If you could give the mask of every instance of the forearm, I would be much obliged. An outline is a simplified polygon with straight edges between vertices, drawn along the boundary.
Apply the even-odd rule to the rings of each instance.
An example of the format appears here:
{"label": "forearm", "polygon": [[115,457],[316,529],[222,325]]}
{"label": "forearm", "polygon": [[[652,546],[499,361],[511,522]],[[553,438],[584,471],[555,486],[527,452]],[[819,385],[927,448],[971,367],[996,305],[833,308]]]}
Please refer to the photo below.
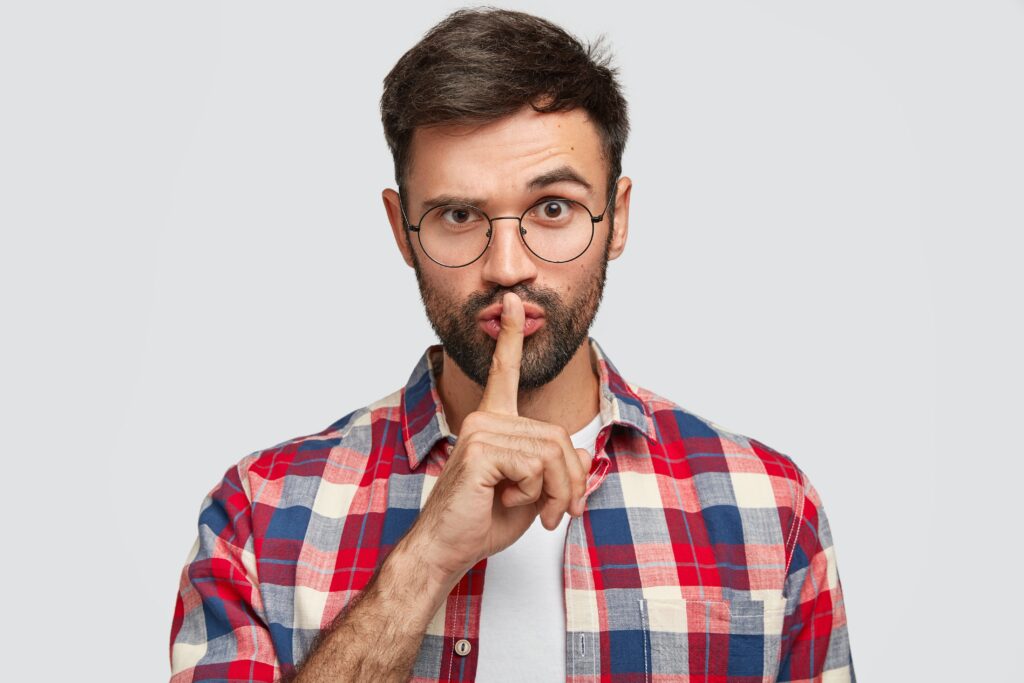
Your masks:
{"label": "forearm", "polygon": [[423,556],[413,536],[407,535],[396,546],[363,590],[318,637],[305,661],[293,676],[282,679],[281,683],[314,683],[344,681],[408,681],[428,624],[460,577],[446,577],[427,570],[418,558]]}

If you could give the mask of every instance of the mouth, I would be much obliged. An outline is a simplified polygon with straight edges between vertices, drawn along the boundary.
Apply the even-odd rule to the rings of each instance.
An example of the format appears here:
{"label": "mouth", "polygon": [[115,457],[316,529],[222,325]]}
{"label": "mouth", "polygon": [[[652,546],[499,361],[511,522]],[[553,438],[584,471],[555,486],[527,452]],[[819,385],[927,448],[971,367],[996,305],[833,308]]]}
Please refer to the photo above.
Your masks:
{"label": "mouth", "polygon": [[[483,310],[478,319],[478,326],[487,334],[496,340],[500,331],[501,314],[503,309],[501,302],[490,306]],[[545,321],[543,310],[531,303],[523,302],[525,315],[524,326],[524,337],[530,336],[544,325]]]}
{"label": "mouth", "polygon": [[[492,319],[480,320],[478,323],[479,327],[487,334],[494,339],[497,340],[501,327],[500,322],[500,318],[490,318]],[[543,326],[545,322],[544,318],[535,318],[526,317],[524,324],[524,338],[530,336],[538,329]]]}

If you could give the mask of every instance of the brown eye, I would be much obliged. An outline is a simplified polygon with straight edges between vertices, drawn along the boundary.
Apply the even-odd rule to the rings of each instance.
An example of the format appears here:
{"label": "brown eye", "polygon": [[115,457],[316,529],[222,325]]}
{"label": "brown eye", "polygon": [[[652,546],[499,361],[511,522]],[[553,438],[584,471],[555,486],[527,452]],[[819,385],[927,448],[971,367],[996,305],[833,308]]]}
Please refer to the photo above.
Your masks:
{"label": "brown eye", "polygon": [[447,207],[440,207],[434,212],[440,219],[444,225],[451,227],[456,226],[467,227],[477,223],[483,221],[483,217],[473,207],[467,206],[449,206]]}
{"label": "brown eye", "polygon": [[558,200],[547,201],[543,206],[542,211],[545,218],[555,219],[561,217],[567,210],[566,203]]}
{"label": "brown eye", "polygon": [[542,200],[532,207],[527,220],[535,225],[552,228],[559,228],[571,223],[576,219],[576,208],[571,200],[554,198]]}
{"label": "brown eye", "polygon": [[458,223],[462,223],[467,221],[470,217],[470,213],[467,209],[461,208],[456,209],[451,209],[450,214],[452,222]]}

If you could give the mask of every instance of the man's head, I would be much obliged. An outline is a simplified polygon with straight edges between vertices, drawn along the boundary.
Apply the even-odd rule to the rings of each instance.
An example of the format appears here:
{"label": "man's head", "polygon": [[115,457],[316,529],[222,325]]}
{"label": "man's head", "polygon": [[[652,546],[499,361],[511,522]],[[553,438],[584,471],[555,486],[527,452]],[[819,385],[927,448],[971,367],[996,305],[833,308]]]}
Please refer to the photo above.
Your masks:
{"label": "man's head", "polygon": [[[395,238],[406,262],[414,268],[427,315],[445,350],[463,372],[482,387],[485,383],[496,341],[477,320],[486,308],[500,302],[504,291],[516,291],[532,312],[531,304],[542,313],[545,322],[524,341],[519,387],[526,391],[542,386],[557,376],[586,339],[603,291],[607,261],[620,255],[625,243],[631,182],[619,176],[628,127],[625,102],[606,57],[598,58],[596,45],[588,48],[555,25],[525,13],[490,8],[456,11],[434,27],[387,74],[381,108],[386,138],[392,151],[399,193],[385,189],[383,197]],[[445,267],[426,257],[421,242],[407,231],[441,196],[465,198],[492,217],[520,216],[527,207],[547,198],[573,199],[603,219],[596,223],[592,245],[576,259],[556,264],[536,257],[525,245],[514,220],[494,220],[489,246],[480,258],[464,267]]]}

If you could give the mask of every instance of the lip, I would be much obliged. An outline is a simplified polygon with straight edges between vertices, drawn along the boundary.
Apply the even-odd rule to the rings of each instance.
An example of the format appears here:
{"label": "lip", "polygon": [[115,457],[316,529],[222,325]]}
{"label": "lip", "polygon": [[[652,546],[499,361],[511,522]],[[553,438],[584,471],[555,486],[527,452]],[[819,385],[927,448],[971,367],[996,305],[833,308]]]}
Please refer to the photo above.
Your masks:
{"label": "lip", "polygon": [[[500,319],[503,307],[502,303],[498,302],[489,306],[482,311],[478,317],[480,322],[496,319],[500,324]],[[523,302],[524,311],[527,322],[531,319],[541,319],[545,317],[542,309],[531,303]]]}
{"label": "lip", "polygon": [[[500,317],[496,318],[492,318],[482,319],[478,321],[478,326],[487,334],[494,339],[497,340],[500,330]],[[530,336],[545,324],[545,319],[542,317],[527,317],[524,322],[524,338]]]}
{"label": "lip", "polygon": [[[478,318],[478,326],[491,337],[496,340],[500,331],[500,323],[503,304],[499,302],[489,306],[482,311]],[[530,336],[545,324],[543,309],[531,303],[523,302],[525,316],[524,325],[524,337]]]}

